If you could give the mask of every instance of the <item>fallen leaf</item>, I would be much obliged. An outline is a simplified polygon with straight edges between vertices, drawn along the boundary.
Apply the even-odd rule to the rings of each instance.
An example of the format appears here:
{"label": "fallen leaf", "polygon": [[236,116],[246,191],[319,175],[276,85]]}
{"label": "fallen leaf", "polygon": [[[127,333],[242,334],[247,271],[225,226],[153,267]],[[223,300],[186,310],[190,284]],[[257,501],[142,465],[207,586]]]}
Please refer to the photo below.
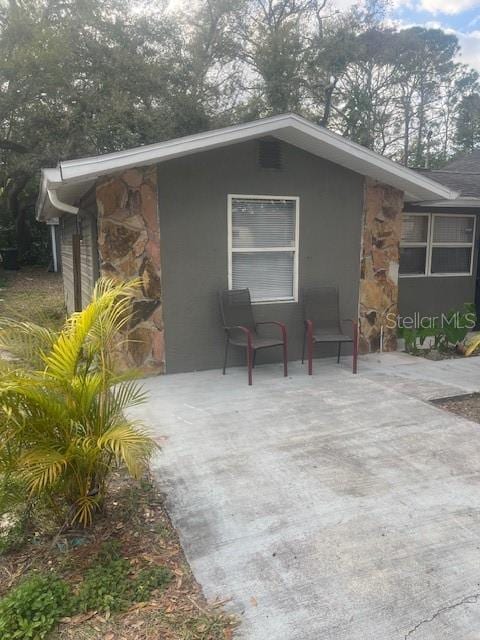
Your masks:
{"label": "fallen leaf", "polygon": [[250,599],[251,605],[255,607],[257,607],[257,603],[258,604],[256,599],[253,595]]}

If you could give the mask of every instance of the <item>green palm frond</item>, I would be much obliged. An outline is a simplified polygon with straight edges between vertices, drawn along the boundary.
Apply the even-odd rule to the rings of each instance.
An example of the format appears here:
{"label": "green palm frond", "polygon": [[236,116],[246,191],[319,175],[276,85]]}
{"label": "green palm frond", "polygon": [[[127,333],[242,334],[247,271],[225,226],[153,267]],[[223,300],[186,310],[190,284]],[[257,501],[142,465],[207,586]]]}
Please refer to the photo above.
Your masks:
{"label": "green palm frond", "polygon": [[45,492],[66,504],[72,511],[72,520],[86,526],[91,523],[94,513],[105,497],[109,477],[116,463],[124,464],[132,476],[139,477],[155,447],[154,442],[142,428],[127,420],[123,413],[127,407],[145,402],[146,395],[136,380],[136,372],[116,374],[110,365],[112,349],[124,340],[124,335],[119,335],[130,321],[132,299],[138,291],[138,282],[118,283],[111,280],[99,280],[91,302],[83,311],[71,315],[58,335],[23,323],[0,323],[0,344],[15,344],[15,335],[22,347],[17,351],[30,360],[29,366],[19,361],[3,367],[0,379],[0,480],[8,474],[10,481],[20,483],[33,496]]}
{"label": "green palm frond", "polygon": [[22,458],[20,462],[26,482],[30,494],[38,494],[47,488],[55,484],[68,464],[68,459],[65,455],[50,449],[34,449],[25,454]]}
{"label": "green palm frond", "polygon": [[129,381],[119,384],[114,388],[108,398],[109,410],[113,413],[120,413],[129,407],[137,406],[143,404],[147,399],[148,395],[141,385],[140,385],[135,381]]}
{"label": "green palm frond", "polygon": [[74,507],[74,514],[72,520],[72,524],[78,522],[81,526],[86,527],[90,526],[93,520],[93,516],[99,505],[99,500],[98,495],[92,496],[88,495],[83,495],[76,500]]}
{"label": "green palm frond", "polygon": [[148,434],[137,428],[130,423],[126,422],[125,423],[113,426],[97,440],[99,449],[106,449],[111,451],[117,459],[125,463],[130,474],[136,478],[140,477],[144,470],[148,459],[155,449],[156,445]]}

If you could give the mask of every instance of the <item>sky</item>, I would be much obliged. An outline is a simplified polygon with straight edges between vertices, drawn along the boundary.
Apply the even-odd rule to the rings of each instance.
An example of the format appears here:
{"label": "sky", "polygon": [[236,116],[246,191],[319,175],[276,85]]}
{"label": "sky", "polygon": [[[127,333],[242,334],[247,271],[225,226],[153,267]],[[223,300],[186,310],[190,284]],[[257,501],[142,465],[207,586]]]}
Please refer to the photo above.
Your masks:
{"label": "sky", "polygon": [[[442,28],[447,32],[456,34],[462,48],[462,54],[460,60],[471,65],[480,73],[480,0],[393,0],[392,4],[391,17],[395,22],[405,26],[418,25],[429,27]],[[340,0],[341,4],[350,0]]]}

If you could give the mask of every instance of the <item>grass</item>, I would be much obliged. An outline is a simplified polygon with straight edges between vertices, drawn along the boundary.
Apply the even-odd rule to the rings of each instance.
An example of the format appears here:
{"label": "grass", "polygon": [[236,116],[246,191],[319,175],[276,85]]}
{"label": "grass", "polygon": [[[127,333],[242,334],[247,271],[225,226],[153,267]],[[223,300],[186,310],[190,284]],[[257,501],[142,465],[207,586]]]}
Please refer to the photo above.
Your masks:
{"label": "grass", "polygon": [[47,637],[51,640],[175,640],[230,640],[233,636],[236,620],[222,610],[223,602],[207,603],[186,562],[177,534],[166,513],[163,499],[154,483],[148,480],[133,483],[118,472],[114,480],[109,508],[90,529],[71,530],[60,534],[47,522],[35,522],[27,542],[21,548],[0,557],[0,598],[13,591],[25,578],[37,574],[58,576],[76,597],[76,609],[72,615],[64,618]]}
{"label": "grass", "polygon": [[28,266],[16,272],[6,271],[0,271],[0,316],[5,316],[21,320],[30,321],[54,329],[60,329],[65,319],[65,313],[62,279],[61,274],[48,273],[45,267],[32,267]]}

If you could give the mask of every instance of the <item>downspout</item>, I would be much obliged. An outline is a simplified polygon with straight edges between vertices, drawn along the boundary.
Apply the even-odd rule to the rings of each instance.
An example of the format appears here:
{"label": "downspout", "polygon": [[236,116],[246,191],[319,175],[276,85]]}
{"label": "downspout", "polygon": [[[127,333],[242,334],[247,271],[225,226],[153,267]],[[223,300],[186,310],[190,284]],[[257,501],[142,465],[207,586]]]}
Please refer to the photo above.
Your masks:
{"label": "downspout", "polygon": [[48,196],[51,203],[55,208],[62,212],[69,213],[77,216],[79,212],[79,208],[63,202],[59,200],[55,189],[47,189]]}
{"label": "downspout", "polygon": [[53,272],[56,273],[58,272],[58,258],[57,254],[56,235],[56,225],[51,224],[53,225],[50,225],[51,229],[52,254],[53,260]]}

